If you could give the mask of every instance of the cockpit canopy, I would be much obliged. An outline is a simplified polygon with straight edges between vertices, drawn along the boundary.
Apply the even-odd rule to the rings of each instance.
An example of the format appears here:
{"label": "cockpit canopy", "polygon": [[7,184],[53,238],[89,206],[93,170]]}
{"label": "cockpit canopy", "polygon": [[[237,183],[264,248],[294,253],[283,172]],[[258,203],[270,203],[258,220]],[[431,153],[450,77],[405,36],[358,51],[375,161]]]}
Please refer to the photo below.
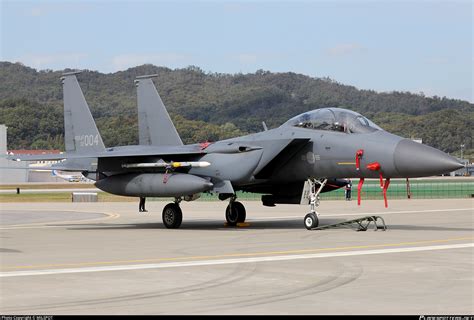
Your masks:
{"label": "cockpit canopy", "polygon": [[307,112],[299,115],[287,121],[284,125],[288,125],[298,127],[319,130],[334,131],[348,133],[368,133],[384,129],[382,129],[371,121],[359,114],[350,110],[339,108],[323,108]]}

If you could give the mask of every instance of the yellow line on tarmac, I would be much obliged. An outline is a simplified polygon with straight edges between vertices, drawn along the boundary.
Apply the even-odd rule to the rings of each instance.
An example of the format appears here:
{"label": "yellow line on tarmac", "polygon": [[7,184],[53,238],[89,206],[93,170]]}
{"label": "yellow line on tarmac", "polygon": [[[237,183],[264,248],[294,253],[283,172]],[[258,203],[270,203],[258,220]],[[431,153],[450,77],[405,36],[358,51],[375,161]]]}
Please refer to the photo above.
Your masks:
{"label": "yellow line on tarmac", "polygon": [[[75,223],[94,222],[92,221],[105,220],[115,219],[121,216],[117,213],[100,212],[86,211],[64,210],[58,210],[50,212],[64,212],[79,213],[100,214],[105,215],[105,217],[101,217],[88,219],[66,220],[54,221],[56,220],[43,222],[25,224],[21,224],[11,225],[0,227],[0,230],[17,229],[25,229],[33,227],[52,227],[47,224],[56,224]],[[19,211],[39,211],[37,210],[16,210]]]}
{"label": "yellow line on tarmac", "polygon": [[308,249],[281,251],[260,252],[250,253],[240,253],[216,255],[182,257],[160,258],[132,260],[122,260],[110,261],[94,262],[51,264],[24,266],[6,266],[2,268],[2,270],[27,269],[55,267],[78,267],[87,266],[108,265],[134,263],[144,263],[166,261],[198,260],[207,260],[212,259],[244,257],[263,256],[280,255],[285,254],[289,255],[293,254],[308,253],[346,250],[357,249],[365,249],[391,247],[416,245],[425,244],[441,243],[466,240],[474,240],[474,237],[470,237],[454,238],[433,240],[429,240],[386,244],[353,246],[329,248]]}

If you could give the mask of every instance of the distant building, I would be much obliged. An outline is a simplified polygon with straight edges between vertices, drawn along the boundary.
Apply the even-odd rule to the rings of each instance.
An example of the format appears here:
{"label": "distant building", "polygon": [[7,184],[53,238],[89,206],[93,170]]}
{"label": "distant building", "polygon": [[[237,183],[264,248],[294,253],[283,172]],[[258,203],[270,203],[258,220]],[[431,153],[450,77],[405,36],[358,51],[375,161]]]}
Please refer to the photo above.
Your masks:
{"label": "distant building", "polygon": [[457,158],[462,164],[463,162],[464,167],[450,173],[451,176],[472,176],[474,172],[474,166],[473,164],[469,164],[469,161],[470,160]]}
{"label": "distant building", "polygon": [[0,124],[0,183],[9,183],[28,182],[28,164],[25,162],[17,162],[6,159],[7,155],[7,128],[4,124]]}

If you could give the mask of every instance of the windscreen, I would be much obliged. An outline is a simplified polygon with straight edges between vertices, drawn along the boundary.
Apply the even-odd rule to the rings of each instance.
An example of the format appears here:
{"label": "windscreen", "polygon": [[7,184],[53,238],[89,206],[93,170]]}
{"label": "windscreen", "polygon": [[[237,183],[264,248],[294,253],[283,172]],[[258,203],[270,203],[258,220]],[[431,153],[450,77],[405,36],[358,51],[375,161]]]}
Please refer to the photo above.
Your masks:
{"label": "windscreen", "polygon": [[336,108],[325,108],[321,109],[318,109],[299,115],[289,120],[285,124],[298,127],[319,130],[323,130],[350,133],[369,133],[382,129],[372,122],[363,116],[355,112],[346,109]]}

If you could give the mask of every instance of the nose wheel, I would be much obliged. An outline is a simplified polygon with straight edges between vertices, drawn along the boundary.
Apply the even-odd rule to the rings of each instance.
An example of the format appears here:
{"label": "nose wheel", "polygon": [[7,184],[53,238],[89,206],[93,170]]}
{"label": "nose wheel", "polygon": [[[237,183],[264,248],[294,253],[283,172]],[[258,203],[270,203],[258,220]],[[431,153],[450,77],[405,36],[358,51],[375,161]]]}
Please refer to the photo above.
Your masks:
{"label": "nose wheel", "polygon": [[319,224],[319,220],[316,214],[314,213],[309,213],[305,216],[304,220],[304,224],[306,228],[306,229],[310,230],[317,227]]}
{"label": "nose wheel", "polygon": [[238,222],[239,223],[243,223],[245,221],[246,217],[246,212],[245,208],[243,204],[239,202],[231,200],[229,204],[226,209],[225,215],[227,223],[230,226],[236,226]]}
{"label": "nose wheel", "polygon": [[178,203],[169,203],[164,207],[162,215],[162,221],[166,228],[170,229],[174,229],[179,228],[182,222],[182,211],[180,208]]}

